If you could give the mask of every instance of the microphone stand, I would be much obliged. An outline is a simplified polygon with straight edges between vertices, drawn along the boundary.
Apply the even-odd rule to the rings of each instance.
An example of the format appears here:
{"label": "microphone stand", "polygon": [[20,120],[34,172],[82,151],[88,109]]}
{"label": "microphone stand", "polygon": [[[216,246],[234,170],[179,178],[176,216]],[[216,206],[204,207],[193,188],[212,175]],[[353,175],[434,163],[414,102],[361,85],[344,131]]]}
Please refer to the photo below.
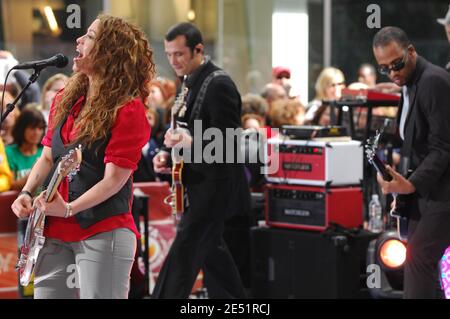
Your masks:
{"label": "microphone stand", "polygon": [[35,67],[33,74],[30,76],[29,81],[25,87],[23,88],[19,94],[12,103],[7,104],[7,107],[0,120],[0,126],[6,118],[14,109],[17,103],[20,99],[29,86],[36,81],[40,74],[41,70],[42,69],[36,68]]}

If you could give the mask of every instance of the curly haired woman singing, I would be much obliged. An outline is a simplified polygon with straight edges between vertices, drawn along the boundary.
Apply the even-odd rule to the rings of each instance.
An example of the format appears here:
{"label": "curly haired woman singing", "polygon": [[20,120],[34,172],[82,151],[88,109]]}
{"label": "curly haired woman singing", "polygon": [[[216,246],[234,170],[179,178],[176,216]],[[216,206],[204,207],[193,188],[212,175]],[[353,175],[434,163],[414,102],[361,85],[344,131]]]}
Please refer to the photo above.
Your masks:
{"label": "curly haired woman singing", "polygon": [[77,39],[77,55],[73,61],[73,74],[65,88],[57,94],[50,111],[49,128],[42,142],[44,148],[41,156],[33,168],[27,182],[12,208],[17,217],[27,217],[32,211],[32,194],[44,181],[60,158],[77,145],[82,144],[82,161],[79,171],[71,180],[65,179],[58,188],[58,192],[51,202],[44,201],[45,191],[35,199],[34,206],[47,215],[44,233],[46,240],[37,260],[35,269],[34,298],[128,298],[129,278],[135,254],[137,230],[131,214],[132,188],[132,173],[136,168],[141,155],[141,149],[149,139],[150,129],[145,113],[144,100],[149,95],[148,84],[154,75],[153,53],[142,31],[133,25],[119,18],[101,15],[90,26],[85,35]]}

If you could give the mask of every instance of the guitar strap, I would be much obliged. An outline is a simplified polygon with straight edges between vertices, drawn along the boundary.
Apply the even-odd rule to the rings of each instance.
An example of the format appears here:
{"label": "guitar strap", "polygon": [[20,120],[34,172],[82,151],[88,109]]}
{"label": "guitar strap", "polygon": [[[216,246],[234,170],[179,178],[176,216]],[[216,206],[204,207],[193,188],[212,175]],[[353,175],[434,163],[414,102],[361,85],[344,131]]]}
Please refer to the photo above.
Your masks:
{"label": "guitar strap", "polygon": [[[203,83],[195,100],[189,120],[189,122],[199,119],[199,115],[205,98],[207,89],[211,81],[215,78],[221,76],[228,76],[225,71],[221,70],[216,70],[207,76]],[[185,203],[185,207],[189,207],[189,199],[187,195],[187,193],[186,192],[184,197]]]}
{"label": "guitar strap", "polygon": [[221,70],[217,70],[208,75],[208,76],[204,81],[200,89],[193,106],[190,118],[190,121],[199,119],[199,116],[203,102],[205,98],[207,89],[211,81],[215,78],[221,76],[228,76],[225,71]]}

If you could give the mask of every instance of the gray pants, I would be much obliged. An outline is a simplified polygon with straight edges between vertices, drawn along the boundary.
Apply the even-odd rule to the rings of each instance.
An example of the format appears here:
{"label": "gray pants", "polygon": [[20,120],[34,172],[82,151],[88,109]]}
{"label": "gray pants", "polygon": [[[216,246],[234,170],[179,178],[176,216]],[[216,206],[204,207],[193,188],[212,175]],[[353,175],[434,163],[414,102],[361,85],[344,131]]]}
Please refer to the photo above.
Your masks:
{"label": "gray pants", "polygon": [[100,233],[83,241],[66,243],[59,240],[47,238],[44,246],[40,253],[35,267],[34,294],[34,299],[98,299],[127,299],[129,290],[130,274],[136,251],[136,236],[128,229],[121,228],[108,232]]}

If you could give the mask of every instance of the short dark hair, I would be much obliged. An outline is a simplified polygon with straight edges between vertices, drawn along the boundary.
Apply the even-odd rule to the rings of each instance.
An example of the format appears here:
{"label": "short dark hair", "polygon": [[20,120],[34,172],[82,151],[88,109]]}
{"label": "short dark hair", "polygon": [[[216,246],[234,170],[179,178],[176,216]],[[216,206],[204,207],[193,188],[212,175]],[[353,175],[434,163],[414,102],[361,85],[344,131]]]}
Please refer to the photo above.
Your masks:
{"label": "short dark hair", "polygon": [[24,135],[25,133],[25,129],[29,127],[35,128],[36,127],[41,127],[45,130],[46,126],[46,122],[42,112],[37,109],[33,107],[26,107],[20,114],[16,121],[12,130],[12,135],[16,144],[20,147],[25,141]]}
{"label": "short dark hair", "polygon": [[165,40],[170,42],[179,36],[185,36],[186,40],[186,45],[191,49],[192,53],[198,44],[203,44],[203,40],[202,35],[199,29],[193,25],[187,22],[183,22],[178,24],[171,27],[165,36]]}
{"label": "short dark hair", "polygon": [[373,39],[373,48],[380,47],[384,47],[388,45],[392,42],[399,44],[403,49],[409,48],[408,47],[411,43],[406,33],[401,29],[397,27],[393,26],[388,26],[383,28],[377,32]]}

